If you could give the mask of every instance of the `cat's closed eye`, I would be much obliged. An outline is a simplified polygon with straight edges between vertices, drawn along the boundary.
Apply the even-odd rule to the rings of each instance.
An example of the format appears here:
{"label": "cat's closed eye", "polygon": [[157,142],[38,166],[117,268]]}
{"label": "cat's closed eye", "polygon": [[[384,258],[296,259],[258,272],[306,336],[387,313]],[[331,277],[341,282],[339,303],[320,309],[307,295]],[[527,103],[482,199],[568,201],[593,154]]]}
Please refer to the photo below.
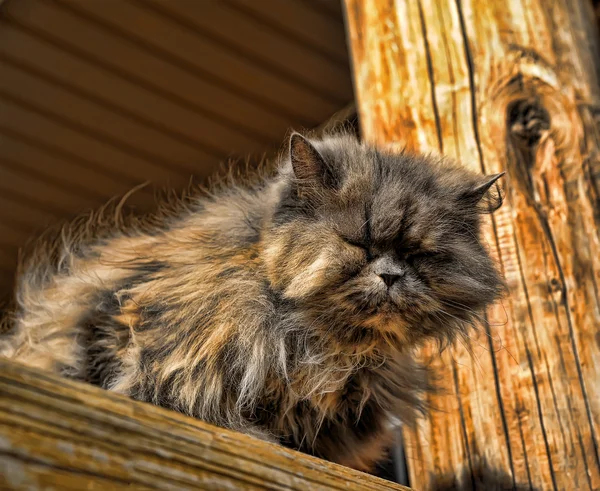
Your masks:
{"label": "cat's closed eye", "polygon": [[353,239],[347,237],[341,236],[341,239],[347,244],[353,247],[361,249],[365,251],[368,251],[368,246],[364,243],[360,241]]}
{"label": "cat's closed eye", "polygon": [[403,250],[398,251],[399,255],[404,259],[408,261],[422,260],[425,259],[437,257],[439,256],[439,252],[434,250],[425,250],[421,249],[414,247],[416,248],[411,248]]}
{"label": "cat's closed eye", "polygon": [[348,238],[350,237],[341,236],[342,241],[356,250],[360,250],[363,254],[363,258],[368,262],[373,259],[373,255],[370,246],[363,242],[359,240]]}

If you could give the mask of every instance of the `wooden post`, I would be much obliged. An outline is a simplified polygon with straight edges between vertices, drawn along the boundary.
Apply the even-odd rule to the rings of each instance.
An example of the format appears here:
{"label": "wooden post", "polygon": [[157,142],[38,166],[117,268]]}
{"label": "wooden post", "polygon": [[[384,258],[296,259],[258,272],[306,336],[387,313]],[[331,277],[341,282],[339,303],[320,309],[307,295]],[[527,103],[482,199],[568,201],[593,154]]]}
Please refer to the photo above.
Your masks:
{"label": "wooden post", "polygon": [[412,487],[429,490],[445,476],[456,476],[460,485],[473,486],[478,467],[486,465],[507,474],[514,484],[541,489],[600,489],[599,434],[600,412],[600,153],[598,119],[600,112],[598,41],[592,4],[587,0],[519,0],[497,1],[455,0],[345,0],[359,116],[364,139],[378,145],[407,146],[419,151],[441,151],[486,174],[507,170],[505,206],[490,220],[485,237],[507,280],[511,295],[489,311],[471,342],[472,356],[461,345],[445,353],[437,366],[445,375],[448,393],[432,400],[441,411],[432,413],[415,432],[405,432],[407,459]]}
{"label": "wooden post", "polygon": [[187,490],[208,489],[255,490],[259,489],[286,490],[408,490],[402,487],[375,477],[208,424],[149,404],[141,403],[89,385],[75,382],[0,359],[0,489],[20,490],[39,489],[73,490],[156,489]]}

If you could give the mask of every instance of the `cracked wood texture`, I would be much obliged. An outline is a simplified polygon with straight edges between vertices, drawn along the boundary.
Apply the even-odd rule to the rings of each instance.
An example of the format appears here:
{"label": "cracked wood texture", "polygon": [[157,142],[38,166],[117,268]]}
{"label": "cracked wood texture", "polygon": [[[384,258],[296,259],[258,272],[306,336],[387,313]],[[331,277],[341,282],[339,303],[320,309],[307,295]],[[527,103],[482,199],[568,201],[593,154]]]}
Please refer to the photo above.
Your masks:
{"label": "cracked wood texture", "polygon": [[149,404],[141,403],[119,395],[0,359],[0,489],[20,490],[41,489],[71,490],[158,489],[170,490],[213,489],[252,490],[256,489],[287,490],[405,490],[409,489],[372,476],[217,427]]}
{"label": "cracked wood texture", "polygon": [[433,489],[441,480],[454,479],[464,488],[477,487],[476,472],[484,464],[509,476],[512,483],[525,489],[600,489],[599,439],[600,405],[600,248],[599,237],[600,213],[599,113],[600,104],[598,42],[593,8],[590,0],[514,0],[485,2],[473,0],[345,0],[347,22],[362,136],[371,143],[444,153],[485,174],[507,171],[505,204],[489,221],[484,235],[506,278],[510,295],[487,312],[469,346],[458,346],[445,352],[436,364],[442,374],[446,393],[431,398],[437,408],[414,430],[404,434],[411,485],[417,489]]}

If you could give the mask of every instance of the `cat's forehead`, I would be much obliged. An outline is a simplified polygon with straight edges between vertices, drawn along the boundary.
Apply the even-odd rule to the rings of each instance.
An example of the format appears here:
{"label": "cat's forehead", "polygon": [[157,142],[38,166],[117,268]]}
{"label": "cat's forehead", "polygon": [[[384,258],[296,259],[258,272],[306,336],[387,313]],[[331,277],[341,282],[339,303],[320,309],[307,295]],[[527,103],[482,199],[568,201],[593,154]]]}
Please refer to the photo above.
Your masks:
{"label": "cat's forehead", "polygon": [[341,202],[357,210],[362,210],[370,208],[402,215],[408,208],[415,212],[427,213],[435,210],[439,205],[443,205],[454,197],[445,190],[438,171],[432,169],[427,161],[416,162],[409,157],[401,156],[391,156],[376,154],[369,154],[362,159],[363,165],[355,165],[347,172],[340,194]]}
{"label": "cat's forehead", "polygon": [[373,239],[385,241],[397,237],[400,233],[415,242],[430,241],[440,236],[441,229],[448,230],[447,222],[458,218],[450,218],[460,212],[456,208],[456,186],[448,186],[450,175],[461,177],[455,170],[451,173],[435,159],[411,154],[389,154],[365,147],[349,145],[338,147],[335,153],[337,161],[333,163],[340,173],[341,186],[329,208],[329,218],[348,235],[357,230],[363,230],[365,222],[369,224]]}
{"label": "cat's forehead", "polygon": [[364,184],[358,187],[366,192],[353,192],[341,197],[337,203],[330,210],[329,216],[339,231],[351,237],[363,236],[367,227],[371,239],[378,242],[395,242],[401,234],[407,241],[419,243],[435,241],[439,235],[440,218],[446,214],[447,205],[434,196],[430,196],[422,189],[416,189],[389,181],[383,181],[379,185],[369,187]]}
{"label": "cat's forehead", "polygon": [[441,217],[445,215],[445,204],[421,191],[404,189],[396,193],[390,194],[382,192],[375,194],[371,203],[370,224],[373,236],[383,241],[396,240],[400,235],[404,241],[412,243],[432,242],[438,239],[440,234]]}

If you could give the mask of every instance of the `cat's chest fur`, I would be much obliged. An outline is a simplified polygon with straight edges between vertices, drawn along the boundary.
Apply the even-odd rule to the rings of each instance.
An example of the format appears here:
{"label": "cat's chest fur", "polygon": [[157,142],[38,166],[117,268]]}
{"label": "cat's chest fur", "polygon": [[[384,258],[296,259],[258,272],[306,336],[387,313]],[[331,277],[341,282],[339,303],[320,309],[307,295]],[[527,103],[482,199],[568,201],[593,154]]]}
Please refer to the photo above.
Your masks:
{"label": "cat's chest fur", "polygon": [[283,444],[320,456],[329,454],[340,440],[348,443],[339,453],[340,461],[361,469],[363,458],[353,454],[352,448],[370,448],[375,456],[393,440],[399,416],[408,422],[414,419],[414,407],[408,399],[412,397],[403,390],[412,390],[410,386],[398,387],[393,379],[402,368],[402,363],[395,360],[362,361],[366,366],[356,366],[353,360],[344,360],[342,355],[337,364],[333,363],[330,367],[321,366],[321,370],[330,374],[329,380],[314,380],[309,373],[297,373],[288,383],[281,381],[279,394],[272,393],[265,408],[259,406],[257,413],[259,422],[275,434]]}

